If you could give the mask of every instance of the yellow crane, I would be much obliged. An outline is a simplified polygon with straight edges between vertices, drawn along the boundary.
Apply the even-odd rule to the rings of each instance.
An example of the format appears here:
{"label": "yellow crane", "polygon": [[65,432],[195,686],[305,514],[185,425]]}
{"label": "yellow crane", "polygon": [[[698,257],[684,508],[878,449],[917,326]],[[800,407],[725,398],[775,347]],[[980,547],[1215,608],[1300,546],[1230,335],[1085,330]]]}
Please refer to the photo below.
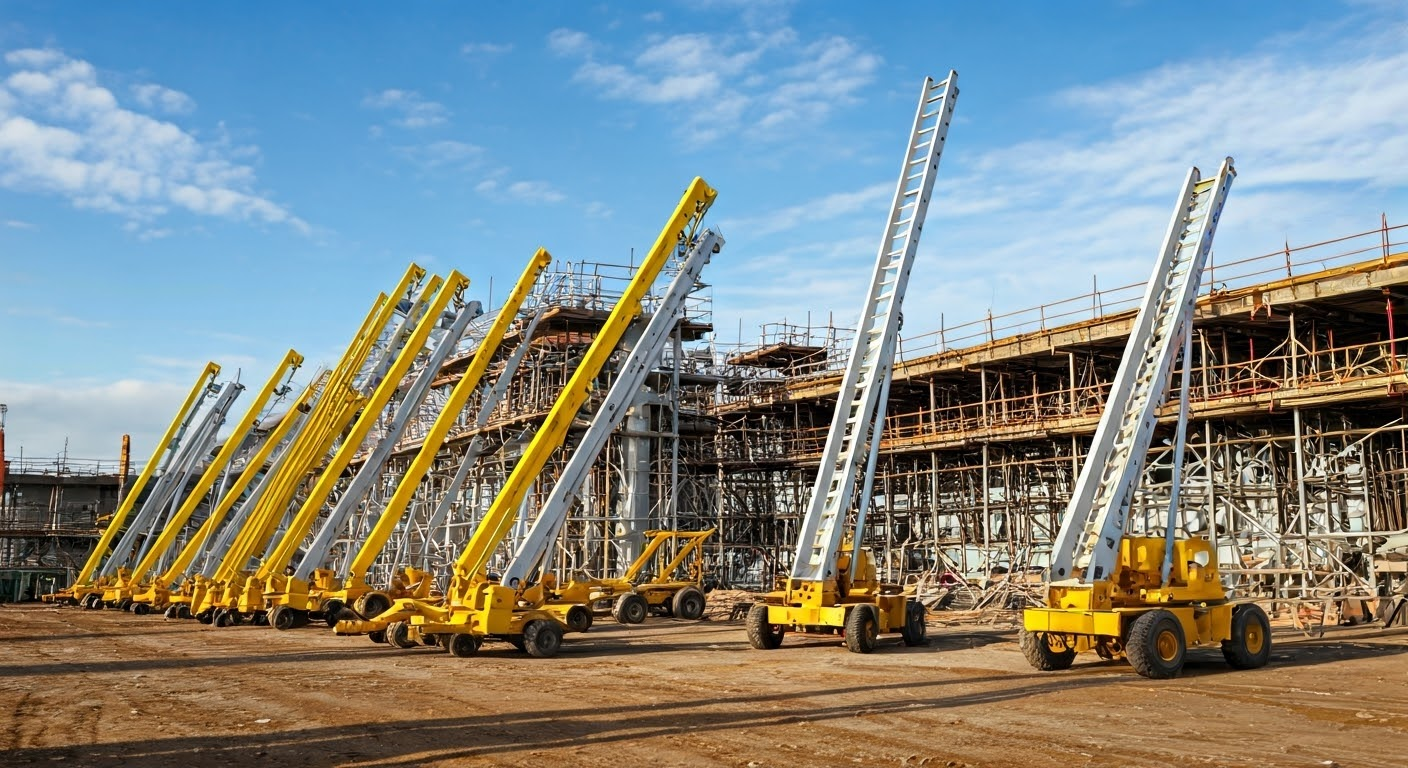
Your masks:
{"label": "yellow crane", "polygon": [[122,530],[128,516],[137,504],[146,485],[164,463],[175,455],[182,435],[194,420],[204,398],[215,390],[215,381],[220,371],[220,366],[211,361],[204,368],[157,445],[156,449],[122,500],[70,588],[44,596],[43,601],[79,604],[92,608],[101,607],[102,593],[109,580],[94,580],[94,574],[107,556],[114,540]]}
{"label": "yellow crane", "polygon": [[587,401],[596,379],[642,307],[641,302],[672,253],[687,248],[699,223],[718,194],[700,178],[695,178],[584,354],[539,429],[524,451],[460,554],[443,605],[409,599],[398,600],[382,614],[367,620],[338,621],[338,634],[362,634],[385,630],[392,622],[409,620],[418,634],[433,639],[456,656],[469,656],[476,652],[485,637],[496,636],[521,645],[530,655],[545,657],[557,654],[565,626],[551,611],[518,607],[518,590],[488,579],[487,563],[512,526],[525,496],[539,477],[551,454],[563,444],[576,414]]}
{"label": "yellow crane", "polygon": [[[1053,547],[1047,586],[1047,607],[1026,609],[1019,643],[1030,664],[1043,671],[1069,668],[1078,652],[1093,652],[1105,659],[1124,657],[1141,676],[1159,679],[1176,677],[1183,669],[1187,646],[1218,643],[1229,665],[1244,670],[1266,665],[1271,651],[1270,624],[1263,610],[1253,602],[1230,600],[1222,584],[1215,544],[1204,535],[1180,535],[1179,502],[1187,425],[1191,358],[1191,327],[1201,276],[1235,171],[1228,157],[1214,176],[1204,179],[1196,167],[1188,173],[1094,437]],[[1163,535],[1127,535],[1132,503],[1158,422],[1158,408],[1168,392],[1180,349],[1183,361],[1174,436],[1171,493],[1163,514]]]}

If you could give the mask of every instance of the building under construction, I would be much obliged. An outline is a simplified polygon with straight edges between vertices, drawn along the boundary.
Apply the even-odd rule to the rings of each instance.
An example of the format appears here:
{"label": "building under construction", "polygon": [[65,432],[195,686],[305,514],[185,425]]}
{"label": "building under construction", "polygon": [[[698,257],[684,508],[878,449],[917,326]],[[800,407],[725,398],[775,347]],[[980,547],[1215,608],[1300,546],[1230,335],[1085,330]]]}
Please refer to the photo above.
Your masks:
{"label": "building under construction", "polygon": [[[1385,225],[1368,233],[1211,265],[1204,277],[1192,347],[1191,422],[1178,523],[1190,533],[1215,535],[1226,573],[1251,595],[1357,612],[1355,599],[1400,589],[1408,558],[1408,424],[1404,410],[1408,318],[1396,308],[1408,299],[1408,257],[1401,245],[1403,229]],[[875,550],[882,576],[944,598],[949,607],[1026,604],[1028,582],[1037,582],[1123,350],[1143,284],[1111,289],[901,339],[863,544]],[[726,346],[712,339],[710,291],[702,284],[690,300],[673,340],[580,493],[551,561],[558,572],[610,573],[631,560],[648,528],[718,528],[706,551],[712,579],[728,587],[765,588],[787,568],[827,430],[852,331],[835,327],[766,326],[757,344]],[[520,346],[522,359],[499,401],[476,419],[488,386],[472,397],[373,573],[383,582],[399,566],[416,565],[446,576],[457,553],[621,292],[634,266],[558,261],[539,281],[491,370],[501,373]],[[345,562],[370,529],[482,336],[493,311],[473,323],[403,434],[366,502],[349,518],[330,551],[332,563]],[[1171,449],[1158,439],[1131,518],[1135,528],[1163,525],[1155,510],[1169,495]],[[7,538],[1,567],[13,569],[35,560],[35,543],[63,536],[66,523],[41,535]],[[83,510],[84,536],[94,536],[92,521],[116,504],[115,489]],[[505,561],[533,518],[528,508],[502,552]],[[551,469],[539,481],[530,508],[551,489]],[[184,539],[206,518],[204,507],[191,517]],[[583,429],[605,386],[578,419]],[[11,514],[21,507],[12,493],[4,508]],[[910,312],[911,327],[931,320]]]}

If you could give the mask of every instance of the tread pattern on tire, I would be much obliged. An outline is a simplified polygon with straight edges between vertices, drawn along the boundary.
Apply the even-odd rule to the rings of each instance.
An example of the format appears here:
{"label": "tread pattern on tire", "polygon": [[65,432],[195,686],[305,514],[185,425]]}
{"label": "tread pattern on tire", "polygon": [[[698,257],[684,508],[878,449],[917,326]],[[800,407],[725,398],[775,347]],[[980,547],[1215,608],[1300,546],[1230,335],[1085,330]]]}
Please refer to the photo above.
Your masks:
{"label": "tread pattern on tire", "polygon": [[[1243,670],[1260,668],[1268,663],[1271,651],[1270,623],[1265,613],[1257,604],[1246,604],[1234,608],[1232,623],[1232,638],[1222,642],[1221,649],[1225,660],[1232,668]],[[1259,624],[1263,639],[1263,646],[1260,652],[1252,653],[1246,646],[1245,641],[1246,625],[1254,622]]]}
{"label": "tread pattern on tire", "polygon": [[771,650],[780,647],[785,631],[772,625],[768,620],[768,605],[759,602],[751,607],[746,619],[748,639],[752,648],[760,650]]}
{"label": "tread pattern on tire", "polygon": [[855,653],[867,654],[874,651],[878,642],[878,612],[873,605],[864,603],[855,606],[847,615],[845,621],[845,643],[848,650]]}
{"label": "tread pattern on tire", "polygon": [[[1178,676],[1182,669],[1186,653],[1186,639],[1183,634],[1182,625],[1174,614],[1165,610],[1159,609],[1142,613],[1132,621],[1125,644],[1125,653],[1132,667],[1142,676],[1152,679],[1170,679]],[[1165,626],[1175,630],[1183,649],[1174,662],[1166,662],[1159,657],[1156,645],[1158,636]]]}
{"label": "tread pattern on tire", "polygon": [[1076,655],[1076,651],[1071,648],[1059,652],[1051,649],[1045,638],[1046,633],[1032,632],[1022,629],[1019,633],[1019,645],[1025,657],[1033,668],[1039,671],[1057,671],[1067,669],[1071,666]]}

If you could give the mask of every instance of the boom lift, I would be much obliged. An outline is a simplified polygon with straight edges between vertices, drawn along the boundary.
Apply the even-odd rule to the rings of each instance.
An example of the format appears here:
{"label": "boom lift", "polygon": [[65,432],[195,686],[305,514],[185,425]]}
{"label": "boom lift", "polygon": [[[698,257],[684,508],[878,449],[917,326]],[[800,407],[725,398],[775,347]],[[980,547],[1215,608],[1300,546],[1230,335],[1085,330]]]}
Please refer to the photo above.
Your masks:
{"label": "boom lift", "polygon": [[[380,476],[381,461],[367,460],[281,592],[267,595],[266,608],[270,624],[281,631],[305,624],[310,612],[318,612],[331,627],[343,607],[373,592],[364,577],[408,508],[414,492],[432,464],[451,428],[457,423],[465,405],[483,377],[540,274],[551,261],[551,254],[539,247],[494,318],[461,378],[456,383],[405,473],[397,482],[397,487],[341,579],[332,569],[321,568],[332,545],[332,534],[340,528],[350,510],[342,507],[359,505],[367,487]],[[431,580],[428,573],[408,568],[400,591],[390,591],[395,598],[416,596],[429,597]],[[480,410],[480,424],[486,421],[526,351],[532,328],[525,330],[520,347],[506,373],[502,389],[495,387],[496,397],[487,398]],[[439,373],[444,356],[430,361],[421,374],[427,386]],[[381,443],[389,450],[394,440],[389,437]],[[414,404],[410,395],[401,407]],[[384,592],[385,606],[391,603]],[[418,402],[424,395],[413,397]]]}
{"label": "boom lift", "polygon": [[[196,509],[202,504],[220,476],[227,471],[272,397],[288,393],[286,383],[304,360],[295,350],[290,349],[240,420],[235,424],[218,453],[211,461],[198,481],[188,492],[182,505],[166,522],[161,534],[142,558],[131,569],[119,568],[116,582],[104,592],[104,601],[110,604],[131,606],[131,610],[138,615],[150,613],[151,605],[144,601],[134,601],[135,595],[148,589],[144,581],[148,573],[166,554]],[[230,385],[243,389],[239,384]]]}
{"label": "boom lift", "polygon": [[227,588],[222,602],[216,604],[218,610],[223,608],[224,625],[238,623],[246,614],[262,622],[264,611],[264,590],[280,591],[291,558],[320,515],[322,509],[343,471],[360,450],[368,432],[378,420],[453,300],[463,309],[462,293],[470,281],[457,271],[452,271],[447,279],[431,278],[426,291],[435,295],[407,338],[393,343],[386,356],[391,362],[390,367],[378,375],[378,383],[366,399],[354,405],[360,413],[293,518],[278,543],[271,547],[253,573],[236,571],[229,585],[239,584],[240,589]]}
{"label": "boom lift", "polygon": [[[751,608],[746,621],[750,643],[756,649],[776,649],[787,631],[843,633],[847,649],[859,653],[873,652],[881,633],[899,632],[907,645],[920,645],[927,639],[923,605],[907,600],[898,586],[879,582],[870,552],[861,546],[887,403],[901,307],[958,92],[956,71],[940,83],[926,77],[869,290],[837,397],[837,404],[785,587]],[[842,537],[853,503],[856,518],[849,542],[843,544]],[[864,462],[864,478],[857,499],[857,477]]]}
{"label": "boom lift", "polygon": [[210,361],[203,370],[157,445],[156,450],[124,497],[70,588],[43,596],[44,601],[83,605],[90,608],[100,608],[105,581],[94,581],[94,575],[100,565],[108,555],[113,541],[122,530],[127,517],[136,505],[147,484],[160,468],[164,472],[175,456],[187,431],[194,421],[205,398],[216,391],[215,380],[220,371],[220,366]]}
{"label": "boom lift", "polygon": [[296,437],[285,450],[277,464],[256,490],[258,497],[218,559],[210,558],[201,576],[193,581],[190,599],[190,614],[204,623],[213,623],[217,607],[226,614],[226,621],[239,621],[241,615],[229,616],[225,602],[227,585],[237,578],[242,581],[252,557],[267,545],[307,480],[317,469],[365,400],[361,390],[383,374],[404,337],[403,327],[410,315],[393,326],[400,305],[407,304],[412,315],[421,307],[420,296],[438,287],[439,279],[432,277],[422,293],[418,291],[426,272],[412,263],[391,296],[380,295],[338,363],[325,378],[317,398]]}
{"label": "boom lift", "polygon": [[[1264,611],[1254,603],[1229,601],[1221,582],[1215,544],[1204,537],[1178,537],[1178,512],[1187,420],[1191,357],[1191,325],[1201,276],[1235,171],[1228,157],[1214,177],[1204,180],[1196,167],[1189,172],[1098,426],[1053,547],[1047,587],[1047,607],[1026,609],[1020,641],[1025,656],[1037,670],[1068,669],[1078,652],[1093,651],[1106,660],[1123,655],[1143,677],[1172,678],[1181,672],[1187,646],[1220,642],[1225,659],[1239,669],[1265,666],[1271,650],[1270,627]],[[1173,450],[1172,488],[1162,536],[1125,534],[1133,493],[1142,476],[1147,453],[1180,349],[1183,363]]]}
{"label": "boom lift", "polygon": [[408,617],[420,636],[432,637],[455,656],[472,656],[486,636],[498,636],[522,645],[529,654],[541,657],[554,656],[560,647],[564,627],[552,612],[518,608],[516,589],[489,580],[485,566],[510,529],[527,494],[538,478],[552,453],[564,443],[574,418],[589,397],[592,386],[635,317],[643,311],[641,302],[673,251],[687,246],[717,193],[698,176],[690,184],[672,216],[633,276],[552,406],[540,429],[529,443],[457,559],[444,606],[413,600],[398,600],[386,612],[368,621],[339,621],[338,634],[360,634]]}

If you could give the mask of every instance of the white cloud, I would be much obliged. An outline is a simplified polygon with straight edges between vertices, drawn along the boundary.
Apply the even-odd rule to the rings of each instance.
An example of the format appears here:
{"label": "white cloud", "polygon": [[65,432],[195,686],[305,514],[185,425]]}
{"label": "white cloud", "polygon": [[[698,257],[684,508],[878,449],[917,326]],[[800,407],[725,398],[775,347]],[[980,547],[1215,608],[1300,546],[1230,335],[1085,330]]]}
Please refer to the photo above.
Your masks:
{"label": "white cloud", "polygon": [[6,314],[15,317],[19,317],[71,327],[92,329],[109,327],[111,323],[101,320],[95,320],[62,313],[50,308],[43,308],[19,306],[13,306],[6,309]]}
{"label": "white cloud", "polygon": [[363,106],[372,109],[388,111],[399,115],[391,120],[393,124],[406,128],[415,129],[443,124],[448,121],[449,111],[443,104],[423,98],[418,92],[398,89],[388,89],[366,97],[363,101]]}
{"label": "white cloud", "polygon": [[476,43],[467,43],[462,46],[461,51],[464,55],[473,57],[478,56],[489,57],[503,55],[512,52],[514,46],[510,43],[497,44],[486,42],[480,42]]}
{"label": "white cloud", "polygon": [[32,230],[38,228],[33,223],[21,220],[13,219],[8,219],[3,221],[4,226],[8,228],[17,229]]}
{"label": "white cloud", "polygon": [[446,167],[471,168],[481,164],[485,154],[484,148],[473,144],[451,140],[443,140],[420,145],[398,147],[396,151],[417,165],[428,170]]}
{"label": "white cloud", "polygon": [[567,196],[545,181],[519,181],[504,183],[492,177],[479,182],[474,189],[481,194],[493,198],[533,204],[550,204],[562,202]]}
{"label": "white cloud", "polygon": [[135,100],[142,106],[149,109],[172,114],[186,114],[194,111],[196,106],[194,100],[184,93],[155,84],[138,84],[131,88]]}
{"label": "white cloud", "polygon": [[612,217],[614,212],[607,204],[599,201],[593,201],[586,204],[583,209],[583,213],[586,217],[594,219],[608,219]]}
{"label": "white cloud", "polygon": [[122,434],[131,433],[134,463],[144,463],[155,448],[158,439],[189,390],[189,384],[126,379],[108,383],[80,382],[34,384],[0,380],[0,401],[8,405],[6,454],[14,460],[23,447],[26,458],[52,457],[62,450],[66,440],[70,457],[113,461],[119,456]]}
{"label": "white cloud", "polygon": [[632,58],[612,56],[583,32],[560,29],[548,35],[547,48],[560,56],[580,59],[572,80],[595,88],[603,98],[667,107],[676,115],[678,105],[689,104],[694,118],[680,123],[679,132],[690,143],[708,143],[730,134],[742,133],[755,139],[775,139],[826,117],[836,108],[858,103],[860,90],[873,81],[883,60],[847,37],[837,36],[806,42],[791,28],[784,25],[766,30],[748,29],[738,33],[712,33],[694,32],[644,38]]}
{"label": "white cloud", "polygon": [[235,220],[284,224],[306,233],[308,225],[255,189],[254,168],[235,160],[244,153],[225,142],[205,143],[178,125],[121,107],[112,92],[100,85],[96,69],[88,62],[72,59],[58,50],[28,50],[7,52],[5,62],[20,69],[7,76],[0,88],[0,186],[25,193],[40,192],[65,196],[74,206],[118,213],[134,220],[152,220],[176,209]]}

